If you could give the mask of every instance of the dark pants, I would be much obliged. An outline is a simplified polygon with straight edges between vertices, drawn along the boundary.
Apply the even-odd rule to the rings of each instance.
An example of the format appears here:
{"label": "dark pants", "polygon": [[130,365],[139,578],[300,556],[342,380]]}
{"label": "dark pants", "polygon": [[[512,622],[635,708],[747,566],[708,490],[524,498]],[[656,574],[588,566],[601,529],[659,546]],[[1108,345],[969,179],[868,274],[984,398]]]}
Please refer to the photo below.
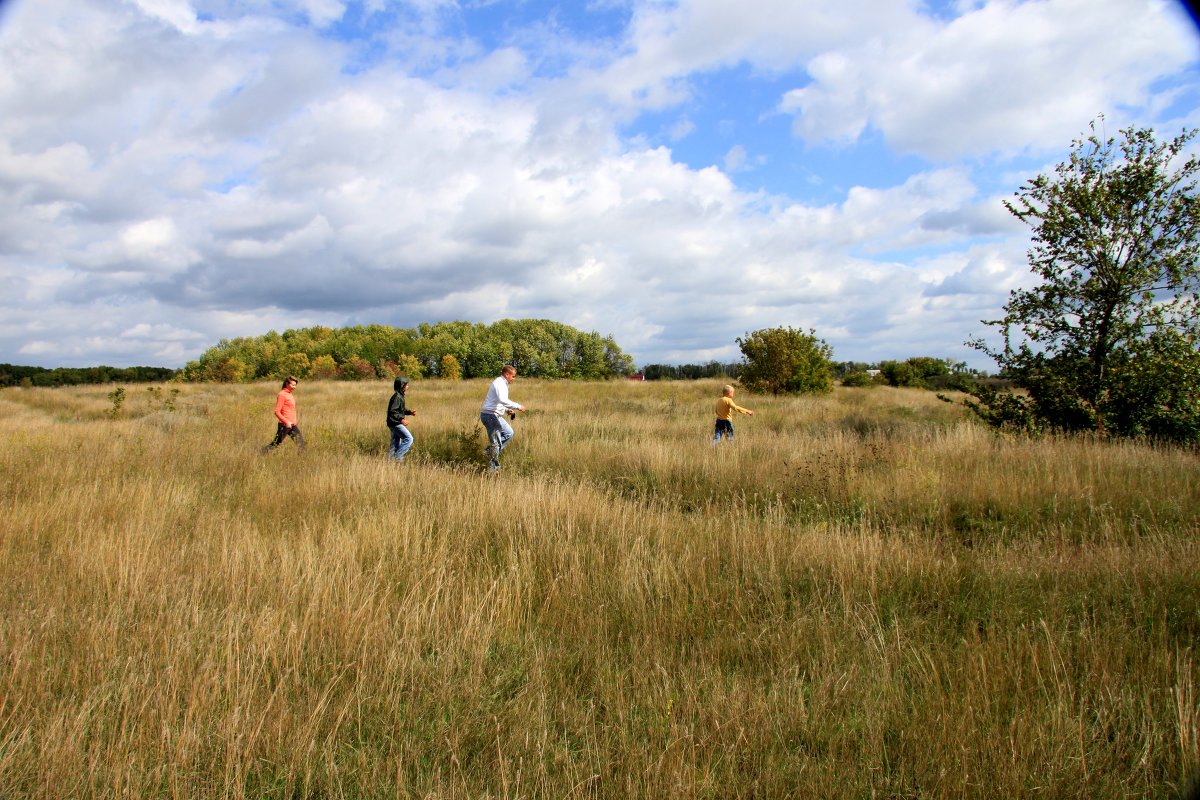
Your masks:
{"label": "dark pants", "polygon": [[715,426],[713,440],[714,444],[721,441],[723,435],[732,441],[734,435],[732,421],[717,419]]}
{"label": "dark pants", "polygon": [[301,449],[305,448],[305,443],[303,435],[298,426],[293,426],[289,427],[282,423],[278,423],[276,435],[272,443],[267,446],[267,449],[272,449],[281,444],[286,437],[292,437]]}

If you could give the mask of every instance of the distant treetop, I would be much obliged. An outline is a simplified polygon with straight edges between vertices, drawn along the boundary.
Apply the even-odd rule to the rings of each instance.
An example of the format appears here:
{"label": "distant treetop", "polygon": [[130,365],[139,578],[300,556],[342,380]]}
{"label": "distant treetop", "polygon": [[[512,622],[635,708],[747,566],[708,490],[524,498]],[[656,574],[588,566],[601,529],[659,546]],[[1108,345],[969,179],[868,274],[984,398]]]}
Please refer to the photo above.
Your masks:
{"label": "distant treetop", "polygon": [[187,381],[241,382],[292,374],[302,378],[357,380],[405,375],[411,378],[432,377],[451,379],[497,376],[503,364],[512,363],[524,377],[600,379],[630,374],[634,369],[633,361],[611,338],[548,320],[500,320],[492,325],[464,322],[423,323],[412,329],[370,324],[336,329],[320,326],[222,341],[182,368],[181,379]]}

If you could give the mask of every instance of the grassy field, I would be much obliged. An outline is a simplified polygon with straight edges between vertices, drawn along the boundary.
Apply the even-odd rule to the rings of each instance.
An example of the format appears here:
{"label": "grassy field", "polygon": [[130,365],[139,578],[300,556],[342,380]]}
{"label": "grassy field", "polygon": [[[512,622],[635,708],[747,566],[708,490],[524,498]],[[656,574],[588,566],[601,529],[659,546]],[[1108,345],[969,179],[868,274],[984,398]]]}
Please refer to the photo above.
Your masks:
{"label": "grassy field", "polygon": [[569,384],[518,380],[512,395],[528,406],[499,476],[484,475],[478,410],[486,383],[412,383],[414,451],[402,466],[387,461],[384,413],[391,383],[301,383],[296,397],[309,448],[259,452],[273,434],[274,384],[131,387],[116,414],[110,387],[0,390],[0,797],[228,798],[1078,798],[1184,797],[1194,785],[1200,758],[1200,461],[1194,452],[1074,439],[1034,441],[997,438],[927,391],[841,389],[823,398],[736,397],[758,413],[736,419],[737,441],[714,449],[708,441],[718,382]]}

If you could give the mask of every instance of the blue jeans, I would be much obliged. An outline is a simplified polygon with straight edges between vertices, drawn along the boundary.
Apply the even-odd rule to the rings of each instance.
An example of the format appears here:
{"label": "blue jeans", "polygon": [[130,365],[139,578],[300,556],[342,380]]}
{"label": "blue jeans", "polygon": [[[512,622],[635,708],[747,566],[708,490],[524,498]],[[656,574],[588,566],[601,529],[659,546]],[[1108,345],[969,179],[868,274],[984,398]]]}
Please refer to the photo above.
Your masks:
{"label": "blue jeans", "polygon": [[714,445],[722,440],[722,434],[732,441],[734,437],[734,431],[731,421],[718,419],[716,421],[713,439]]}
{"label": "blue jeans", "polygon": [[391,457],[397,461],[402,461],[413,444],[414,438],[407,428],[402,424],[393,427],[389,427],[391,434],[391,445],[389,453]]}
{"label": "blue jeans", "polygon": [[495,470],[500,468],[500,453],[511,439],[514,431],[505,418],[489,412],[483,412],[479,417],[487,432],[489,443],[486,453],[489,457],[489,468]]}

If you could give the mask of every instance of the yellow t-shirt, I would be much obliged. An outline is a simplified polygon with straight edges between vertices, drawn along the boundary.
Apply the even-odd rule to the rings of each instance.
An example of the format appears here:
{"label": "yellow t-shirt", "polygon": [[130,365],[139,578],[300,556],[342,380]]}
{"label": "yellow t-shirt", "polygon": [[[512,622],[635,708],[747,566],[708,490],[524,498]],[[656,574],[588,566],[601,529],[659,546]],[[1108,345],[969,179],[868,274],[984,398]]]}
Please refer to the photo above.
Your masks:
{"label": "yellow t-shirt", "polygon": [[749,413],[748,409],[743,408],[734,403],[731,397],[723,396],[717,402],[715,408],[716,417],[720,420],[730,420],[734,410],[744,414]]}

